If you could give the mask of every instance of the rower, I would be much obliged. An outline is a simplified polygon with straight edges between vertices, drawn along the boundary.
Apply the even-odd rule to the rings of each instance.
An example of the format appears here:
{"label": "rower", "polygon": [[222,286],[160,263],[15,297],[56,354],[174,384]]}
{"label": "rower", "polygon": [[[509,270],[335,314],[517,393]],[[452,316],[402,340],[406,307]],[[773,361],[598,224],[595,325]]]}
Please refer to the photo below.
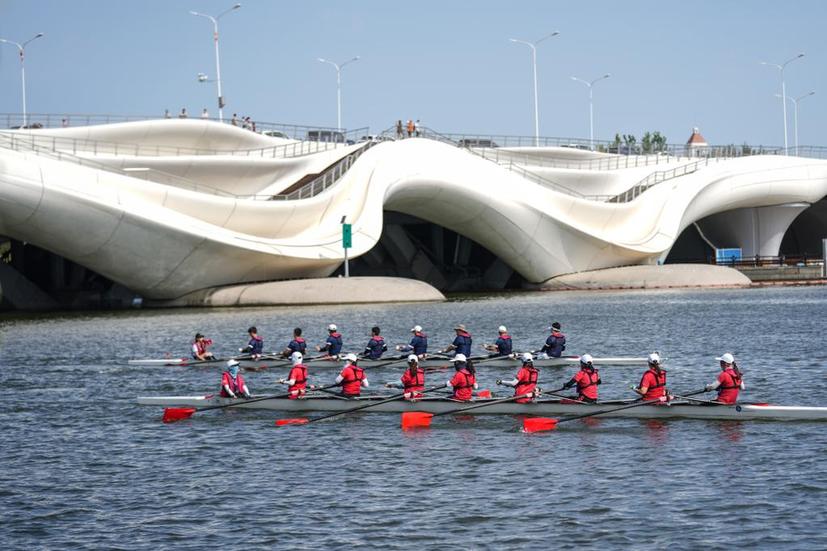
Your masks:
{"label": "rower", "polygon": [[598,400],[598,390],[597,386],[602,383],[598,370],[593,367],[593,357],[589,354],[580,355],[580,370],[563,386],[566,390],[576,385],[578,394],[576,400],[581,402],[596,403]]}
{"label": "rower", "polygon": [[658,352],[649,353],[647,360],[649,369],[643,375],[638,387],[631,387],[640,396],[643,401],[659,400],[664,403],[671,398],[668,393],[666,387],[666,371],[662,369],[662,363]]}
{"label": "rower", "polygon": [[718,389],[718,397],[713,401],[729,404],[736,404],[739,392],[745,389],[745,385],[742,379],[742,374],[738,368],[733,356],[731,353],[725,353],[720,357],[716,358],[720,363],[721,372],[715,382],[705,386],[705,391],[708,392]]}
{"label": "rower", "polygon": [[559,358],[565,349],[566,340],[565,336],[561,331],[561,324],[558,322],[553,322],[548,330],[552,331],[545,344],[540,351],[550,357]]}
{"label": "rower", "polygon": [[358,357],[354,354],[350,353],[345,356],[346,363],[340,374],[336,378],[335,382],[342,387],[341,395],[347,397],[357,397],[360,395],[361,387],[369,388],[369,383],[364,373],[364,370],[357,365]]}
{"label": "rower", "polygon": [[207,350],[208,346],[212,345],[213,341],[204,337],[204,335],[196,332],[195,339],[192,344],[192,355],[193,359],[203,361],[215,359],[215,357],[213,353]]}
{"label": "rower", "polygon": [[387,346],[383,338],[380,334],[380,329],[377,325],[371,328],[371,338],[367,344],[362,354],[363,357],[367,359],[376,360],[380,359],[383,353],[387,351]]}
{"label": "rower", "polygon": [[221,385],[220,396],[227,398],[236,398],[240,396],[248,400],[251,396],[242,376],[239,371],[239,361],[231,359],[226,362],[227,369],[223,372]]}
{"label": "rower", "polygon": [[489,357],[509,356],[512,352],[512,343],[511,336],[508,335],[507,328],[502,324],[498,329],[499,336],[498,337],[494,344],[485,344],[484,348],[490,352],[494,352]]}
{"label": "rower", "polygon": [[254,325],[247,329],[250,339],[247,346],[238,350],[242,353],[250,354],[251,358],[255,360],[259,359],[263,352],[263,338],[257,334],[257,329]]}
{"label": "rower", "polygon": [[456,372],[451,380],[446,383],[446,387],[453,389],[452,399],[462,401],[471,401],[473,394],[473,390],[478,388],[475,375],[475,369],[472,362],[468,361],[465,355],[461,353],[457,353],[453,359],[454,365]]}
{"label": "rower", "polygon": [[425,378],[424,370],[419,364],[419,359],[417,355],[412,354],[407,357],[408,367],[401,377],[401,383],[393,382],[385,384],[389,388],[402,388],[404,392],[404,399],[409,400],[421,398],[424,395],[420,392],[424,390]]}
{"label": "rower", "polygon": [[291,357],[292,367],[287,379],[279,379],[278,383],[288,385],[289,399],[304,398],[306,393],[307,377],[307,368],[303,363],[303,357],[302,353],[297,351],[292,353]]}
{"label": "rower", "polygon": [[321,352],[325,352],[327,356],[337,356],[341,351],[343,344],[342,335],[337,330],[337,326],[334,324],[328,324],[328,336],[324,345],[316,346],[317,351]]}
{"label": "rower", "polygon": [[452,344],[447,347],[442,353],[448,353],[455,350],[456,355],[462,355],[467,358],[471,355],[472,337],[467,331],[464,324],[458,324],[454,329],[456,333],[456,336]]}
{"label": "rower", "polygon": [[[515,388],[515,396],[527,394],[534,394],[537,385],[539,374],[538,370],[534,365],[532,353],[524,353],[521,358],[522,360],[522,366],[513,380],[497,380],[495,384],[510,386]],[[527,396],[516,400],[517,403],[529,403],[535,396]]]}
{"label": "rower", "polygon": [[307,345],[305,340],[302,336],[302,329],[297,327],[293,331],[293,337],[281,354],[284,358],[292,357],[292,353],[298,352],[304,355],[306,352],[306,347]]}
{"label": "rower", "polygon": [[408,345],[397,345],[396,349],[401,352],[407,352],[411,351],[420,358],[423,358],[427,352],[428,345],[427,340],[427,335],[423,333],[422,327],[416,324],[411,330],[413,337]]}

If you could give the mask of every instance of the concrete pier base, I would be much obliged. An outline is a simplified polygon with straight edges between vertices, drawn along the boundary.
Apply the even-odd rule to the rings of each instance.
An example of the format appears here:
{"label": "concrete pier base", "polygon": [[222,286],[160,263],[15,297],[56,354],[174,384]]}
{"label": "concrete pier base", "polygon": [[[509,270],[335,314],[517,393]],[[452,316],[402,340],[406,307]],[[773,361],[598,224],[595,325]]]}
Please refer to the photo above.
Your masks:
{"label": "concrete pier base", "polygon": [[553,290],[647,289],[693,287],[745,287],[750,285],[750,279],[738,271],[728,267],[700,264],[670,264],[659,265],[629,266],[562,275],[548,280],[539,285],[540,290]]}

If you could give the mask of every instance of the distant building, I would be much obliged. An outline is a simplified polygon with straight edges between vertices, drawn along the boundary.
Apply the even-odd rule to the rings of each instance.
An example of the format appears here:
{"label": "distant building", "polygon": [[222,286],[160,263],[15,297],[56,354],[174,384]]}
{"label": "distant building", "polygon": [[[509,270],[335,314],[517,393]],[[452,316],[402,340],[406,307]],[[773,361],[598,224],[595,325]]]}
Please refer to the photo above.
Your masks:
{"label": "distant building", "polygon": [[691,135],[686,143],[687,154],[690,156],[700,156],[706,153],[708,150],[709,145],[704,137],[700,133],[698,127],[694,127]]}

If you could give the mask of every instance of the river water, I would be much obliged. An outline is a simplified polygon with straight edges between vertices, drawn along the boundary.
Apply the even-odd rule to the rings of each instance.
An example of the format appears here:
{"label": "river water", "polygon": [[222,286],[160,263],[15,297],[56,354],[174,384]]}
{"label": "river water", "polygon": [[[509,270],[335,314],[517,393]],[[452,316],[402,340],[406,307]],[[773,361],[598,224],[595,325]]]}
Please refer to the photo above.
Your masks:
{"label": "river water", "polygon": [[[366,413],[301,427],[275,428],[278,412],[250,411],[205,412],[171,426],[160,423],[161,408],[135,405],[138,395],[203,394],[217,390],[221,368],[129,367],[127,359],[185,355],[196,330],[214,339],[216,352],[228,354],[246,343],[246,327],[257,324],[268,350],[284,348],[294,326],[302,326],[311,344],[323,340],[326,323],[337,322],[350,351],[364,347],[370,325],[379,324],[389,344],[406,342],[415,323],[426,327],[432,351],[451,342],[455,323],[465,323],[478,343],[493,341],[498,324],[508,325],[518,350],[538,348],[551,321],[561,321],[569,343],[567,353],[641,356],[655,349],[666,357],[671,389],[689,391],[711,382],[719,371],[714,356],[733,351],[746,377],[745,400],[802,405],[827,405],[827,287],[735,290],[516,294],[460,299],[445,303],[370,306],[139,311],[4,317],[0,323],[0,428],[0,549],[201,549],[212,548],[387,549],[586,548],[647,549],[748,548],[827,549],[827,423],[604,419],[572,422],[552,432],[521,434],[518,419],[506,416],[435,420],[430,430],[402,433],[398,415]],[[646,366],[602,368],[602,397],[628,397]],[[277,392],[274,380],[286,372],[261,372],[246,375],[253,393]],[[373,390],[402,374],[392,369],[369,372]],[[484,388],[510,373],[480,366],[479,380]],[[547,369],[540,378],[550,384],[567,381],[573,369]],[[317,383],[332,380],[333,369],[310,371]],[[445,378],[430,375],[429,385]]]}

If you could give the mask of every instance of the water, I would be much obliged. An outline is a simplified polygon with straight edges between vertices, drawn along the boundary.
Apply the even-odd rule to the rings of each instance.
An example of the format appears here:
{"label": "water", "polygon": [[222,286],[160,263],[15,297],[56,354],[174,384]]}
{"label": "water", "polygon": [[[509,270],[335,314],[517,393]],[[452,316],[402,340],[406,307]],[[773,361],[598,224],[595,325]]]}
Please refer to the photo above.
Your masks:
{"label": "water", "polygon": [[[567,352],[600,355],[641,355],[657,349],[668,359],[670,388],[687,391],[712,381],[717,373],[716,354],[733,351],[747,377],[745,399],[804,405],[827,405],[827,351],[825,345],[827,287],[746,290],[520,294],[419,305],[120,312],[4,318],[0,324],[0,427],[0,548],[9,549],[381,548],[386,549],[581,548],[660,549],[669,547],[827,549],[827,466],[827,425],[820,423],[603,420],[569,423],[550,433],[521,434],[518,419],[506,416],[435,420],[430,431],[401,433],[398,415],[365,413],[304,427],[274,428],[273,420],[285,414],[259,411],[204,412],[172,426],[160,423],[161,408],[136,406],[137,395],[202,394],[216,390],[220,369],[128,367],[126,359],[187,354],[189,341],[197,330],[215,339],[217,353],[231,353],[246,342],[246,326],[256,324],[269,350],[283,348],[296,324],[302,326],[311,344],[323,340],[326,323],[337,322],[351,351],[363,347],[371,324],[379,323],[389,343],[405,342],[414,323],[424,325],[433,350],[450,342],[454,323],[466,323],[478,343],[492,341],[501,322],[510,328],[518,350],[538,348],[551,321],[560,320],[570,343]],[[603,368],[602,397],[628,397],[644,366]],[[280,372],[260,372],[246,376],[253,393],[273,392]],[[553,384],[568,380],[572,369],[547,369],[540,378]],[[482,388],[510,372],[479,366]],[[369,373],[373,388],[402,374],[392,369]],[[312,372],[317,382],[327,383],[335,374],[330,369]]]}

